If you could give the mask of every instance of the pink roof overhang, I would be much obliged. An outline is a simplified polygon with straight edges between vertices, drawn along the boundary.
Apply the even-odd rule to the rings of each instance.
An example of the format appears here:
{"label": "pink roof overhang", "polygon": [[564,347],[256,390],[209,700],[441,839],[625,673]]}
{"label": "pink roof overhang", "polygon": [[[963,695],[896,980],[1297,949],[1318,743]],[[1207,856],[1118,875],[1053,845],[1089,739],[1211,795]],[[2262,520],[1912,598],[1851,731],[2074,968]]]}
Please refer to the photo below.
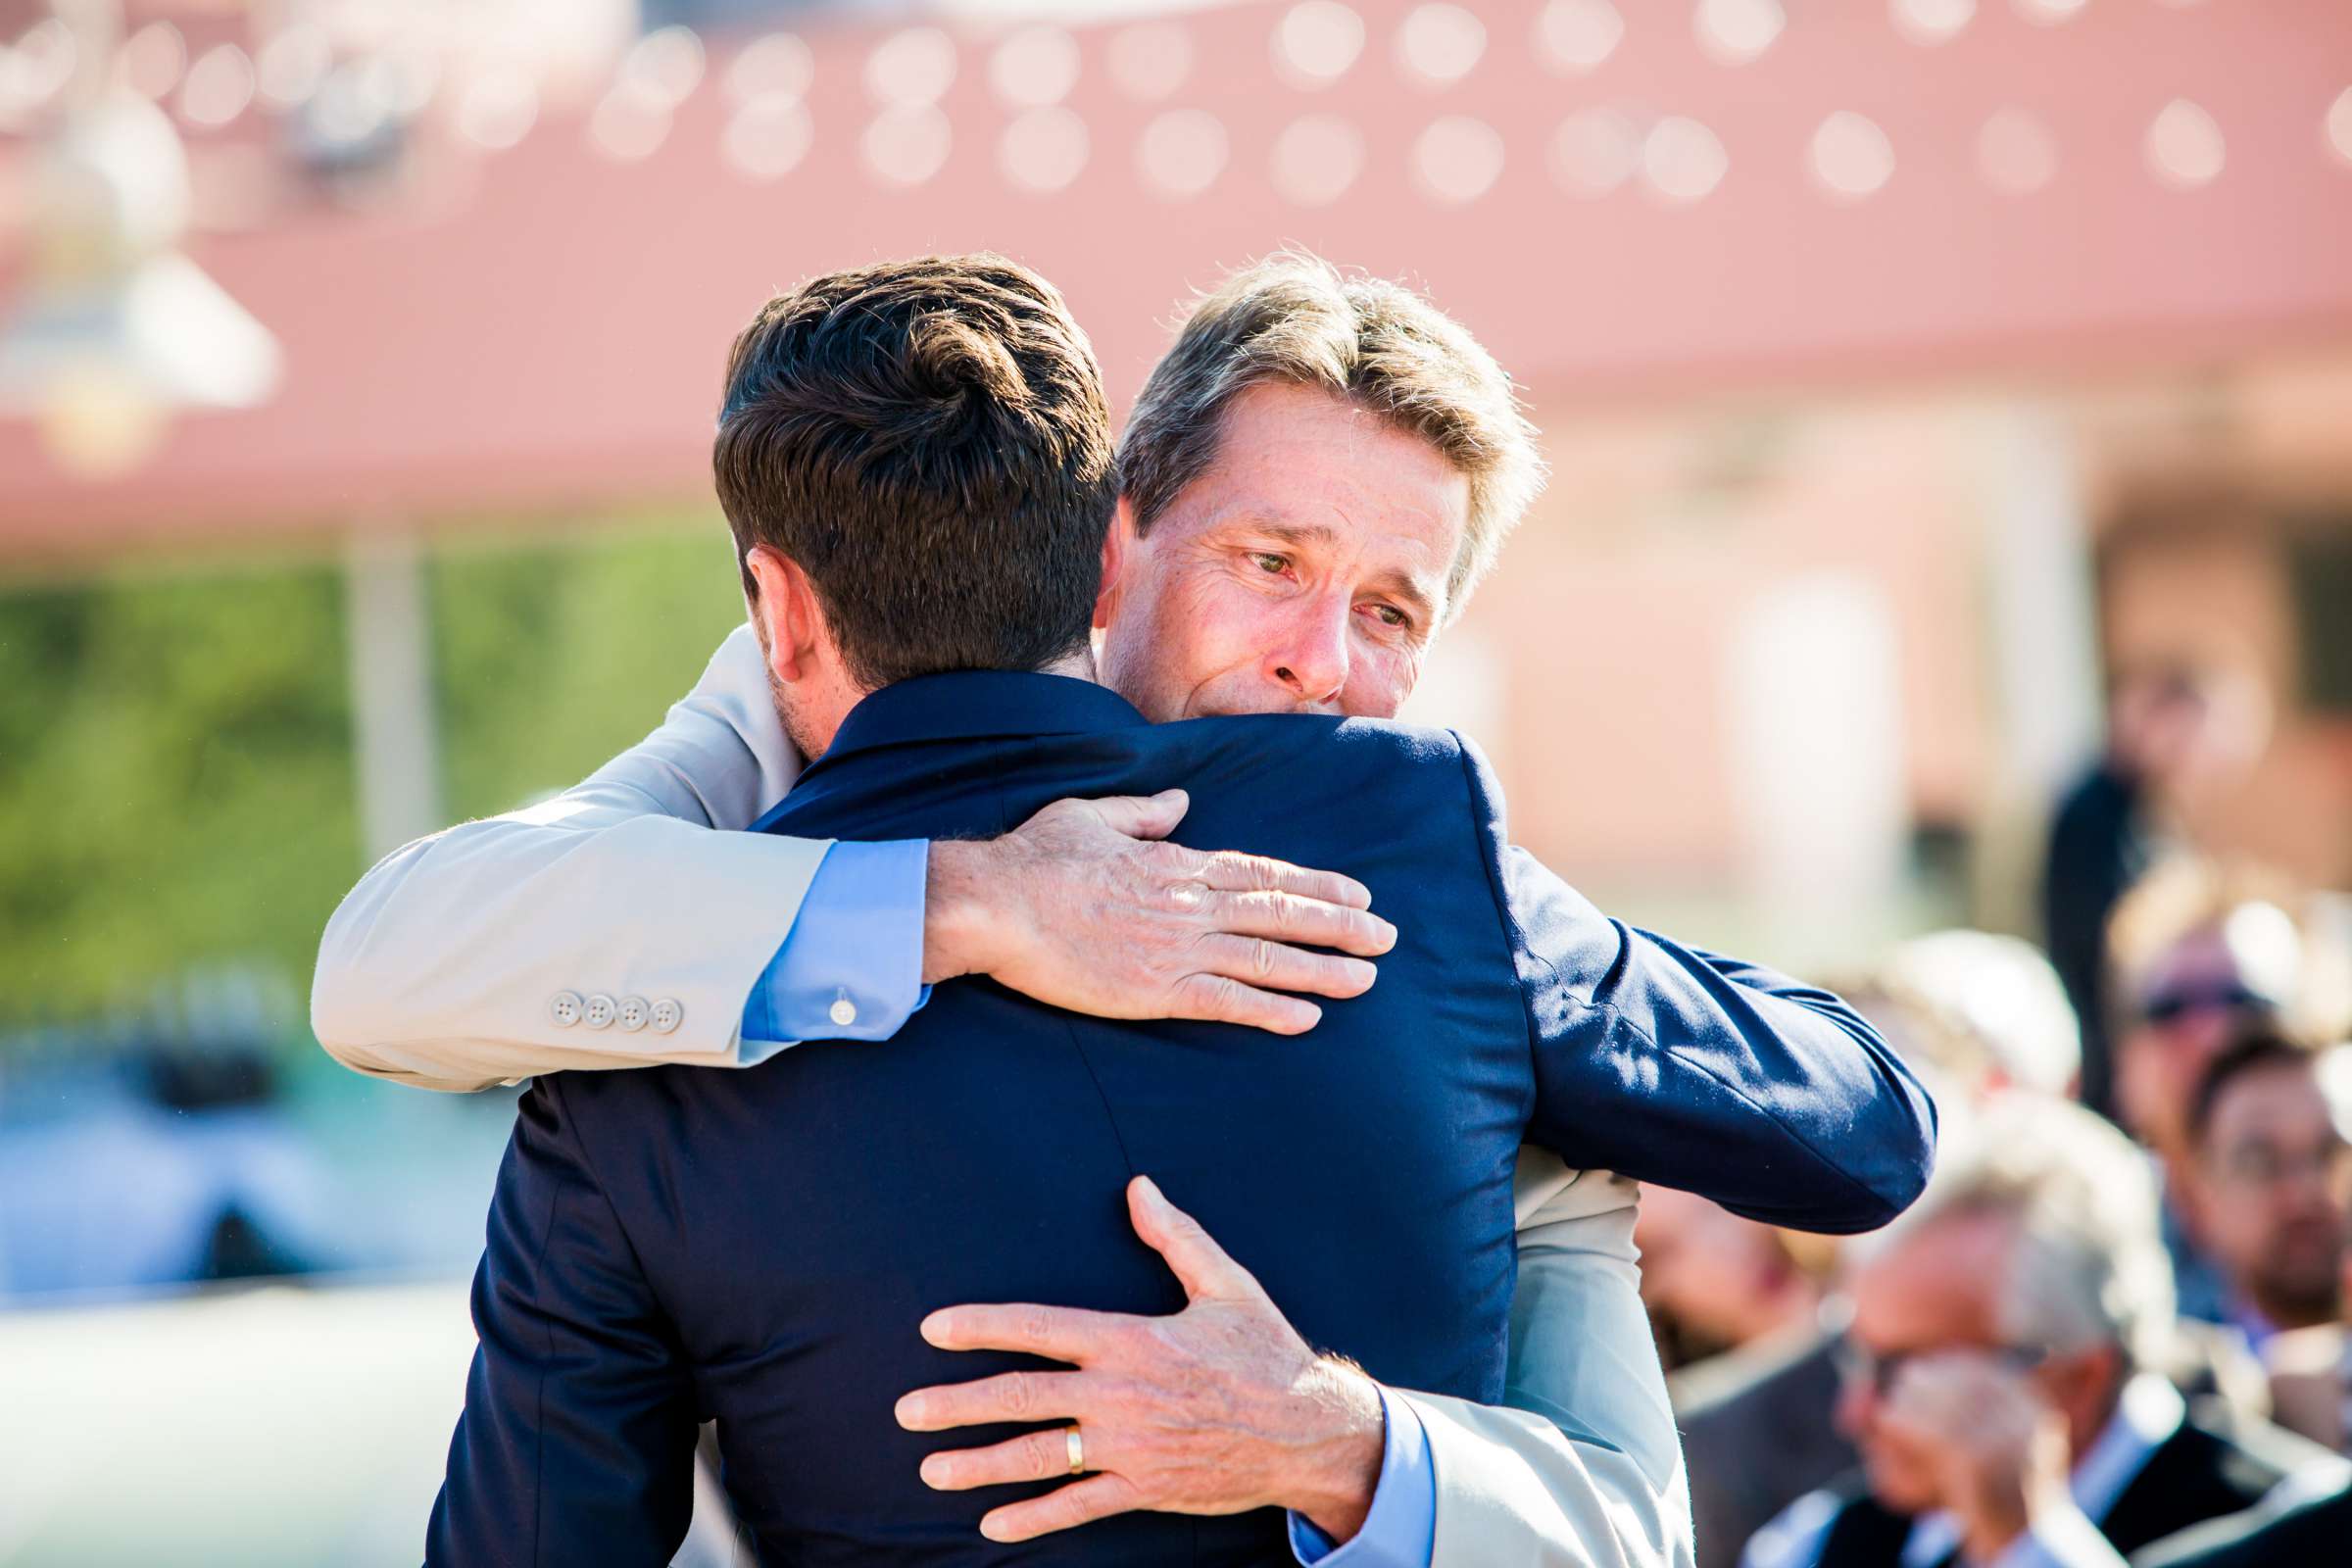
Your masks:
{"label": "pink roof overhang", "polygon": [[[618,164],[590,147],[584,107],[553,110],[510,152],[427,154],[446,182],[427,207],[351,212],[312,202],[251,231],[202,236],[191,254],[282,341],[286,377],[266,407],[179,419],[151,463],[119,481],[79,482],[56,468],[25,421],[0,422],[0,552],[19,558],[115,552],[158,541],[242,537],[703,493],[722,359],[733,332],[767,294],[814,270],[926,249],[1000,248],[1057,280],[1094,335],[1116,396],[1129,397],[1163,344],[1177,300],[1226,268],[1288,241],[1425,287],[1482,337],[1544,409],[1807,382],[2175,366],[2352,338],[2352,163],[2328,143],[2328,106],[2352,84],[2352,7],[2335,0],[2167,6],[2152,0],[2094,0],[2061,25],[2034,25],[1994,0],[1947,43],[1926,48],[1899,36],[1882,0],[1800,6],[1760,60],[1726,68],[1695,46],[1687,6],[1620,4],[1626,33],[1597,71],[1563,76],[1538,58],[1531,6],[1481,4],[1489,46],[1467,77],[1436,91],[1410,82],[1391,54],[1408,0],[1365,0],[1363,56],[1333,85],[1301,90],[1272,61],[1280,5],[1178,13],[1195,64],[1173,98],[1137,103],[1107,78],[1104,53],[1124,21],[1077,29],[1083,69],[1065,104],[1084,122],[1090,156],[1073,182],[1050,198],[1023,193],[999,172],[996,143],[1014,114],[990,91],[986,53],[1002,29],[949,22],[961,64],[942,102],[954,142],[936,176],[903,190],[876,179],[858,150],[874,112],[862,69],[883,30],[850,23],[812,31],[811,148],[796,169],[768,183],[744,178],[720,156],[729,39],[710,43],[711,70],[650,158]],[[1668,206],[1634,181],[1597,199],[1563,190],[1545,152],[1564,117],[1596,106],[1698,119],[1728,153],[1728,172],[1704,200]],[[1336,204],[1299,206],[1269,175],[1270,148],[1306,114],[1340,117],[1361,135],[1362,175]],[[1137,175],[1136,146],[1149,122],[1175,107],[1216,116],[1230,149],[1219,176],[1198,197],[1167,200]],[[1506,148],[1499,177],[1475,201],[1436,200],[1410,174],[1414,138],[1448,114],[1492,124]],[[1808,172],[1807,149],[1825,116],[1865,115],[1893,148],[1893,176],[1866,200],[1830,201]],[[2227,140],[2224,172],[2197,189],[2174,189],[2150,172],[2145,138],[2161,108],[2184,97],[2208,111]],[[2056,150],[2055,177],[2029,196],[1994,189],[1977,166],[1985,119],[2011,106],[2039,119]],[[258,131],[250,124],[191,141],[199,160]],[[0,264],[0,300],[21,286],[21,255]],[[21,172],[28,147],[0,144]]]}

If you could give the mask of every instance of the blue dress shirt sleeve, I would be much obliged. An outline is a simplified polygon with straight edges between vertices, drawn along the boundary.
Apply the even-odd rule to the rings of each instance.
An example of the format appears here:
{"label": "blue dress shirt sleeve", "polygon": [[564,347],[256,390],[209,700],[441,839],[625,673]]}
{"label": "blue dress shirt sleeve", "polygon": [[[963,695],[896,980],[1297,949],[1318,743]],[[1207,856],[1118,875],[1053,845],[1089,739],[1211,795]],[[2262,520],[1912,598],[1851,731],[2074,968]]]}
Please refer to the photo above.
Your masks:
{"label": "blue dress shirt sleeve", "polygon": [[1364,1525],[1349,1542],[1336,1546],[1328,1536],[1296,1511],[1288,1514],[1291,1542],[1297,1562],[1321,1568],[1429,1568],[1433,1558],[1436,1500],[1434,1467],[1426,1432],[1409,1403],[1392,1397],[1385,1388],[1380,1391],[1385,1424],[1383,1467]]}
{"label": "blue dress shirt sleeve", "polygon": [[837,842],[829,848],[804,898],[790,932],[746,1000],[738,1059],[748,1066],[790,1045],[808,1039],[886,1040],[928,1000],[930,988],[921,984],[928,840],[872,842]]}

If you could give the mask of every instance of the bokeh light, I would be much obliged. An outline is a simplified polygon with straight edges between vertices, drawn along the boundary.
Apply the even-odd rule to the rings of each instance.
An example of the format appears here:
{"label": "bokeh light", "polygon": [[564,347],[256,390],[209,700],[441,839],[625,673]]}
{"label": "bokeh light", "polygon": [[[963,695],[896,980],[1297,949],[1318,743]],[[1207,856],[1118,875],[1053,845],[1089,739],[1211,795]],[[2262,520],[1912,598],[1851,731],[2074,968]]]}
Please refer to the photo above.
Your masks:
{"label": "bokeh light", "polygon": [[1617,47],[1624,34],[1624,21],[1608,0],[1550,0],[1537,19],[1539,52],[1549,68],[1567,74],[1588,74],[1605,62]]}
{"label": "bokeh light", "polygon": [[1271,153],[1271,177],[1279,194],[1301,206],[1321,206],[1336,201],[1348,191],[1361,172],[1365,151],[1361,136],[1348,121],[1334,115],[1309,115],[1293,122],[1276,137]]}
{"label": "bokeh light", "polygon": [[1326,87],[1348,73],[1360,55],[1365,41],[1365,27],[1357,13],[1338,0],[1302,0],[1285,13],[1274,31],[1273,47],[1278,71],[1295,85],[1308,89]]}
{"label": "bokeh light", "polygon": [[2174,99],[2160,111],[2150,124],[2144,144],[2149,166],[2163,183],[2184,190],[2202,187],[2221,175],[2226,160],[2225,139],[2220,125],[2209,112],[2187,99]]}
{"label": "bokeh light", "polygon": [[1222,172],[1229,155],[1229,139],[1222,122],[1206,111],[1183,108],[1158,115],[1146,125],[1137,145],[1137,170],[1148,189],[1165,198],[1182,199],[1199,195],[1212,185]]}
{"label": "bokeh light", "polygon": [[1848,110],[1831,114],[1818,127],[1810,145],[1810,168],[1821,187],[1837,201],[1860,201],[1877,193],[1891,177],[1894,168],[1894,152],[1883,129],[1866,117]]}
{"label": "bokeh light", "polygon": [[1415,7],[1403,20],[1395,38],[1396,62],[1406,79],[1427,87],[1445,87],[1460,80],[1477,66],[1486,48],[1486,26],[1475,14],[1461,6],[1438,0]]}
{"label": "bokeh light", "polygon": [[1694,120],[1671,115],[1653,123],[1642,145],[1642,170],[1649,190],[1659,199],[1671,205],[1686,205],[1703,200],[1717,188],[1728,171],[1729,158],[1722,142],[1711,129]]}
{"label": "bokeh light", "polygon": [[1015,118],[1005,128],[999,141],[999,166],[1009,183],[1032,194],[1051,194],[1066,188],[1084,169],[1090,152],[1087,127],[1079,116],[1065,107],[1052,106],[1029,110]]}
{"label": "bokeh light", "polygon": [[1642,133],[1628,117],[1610,109],[1592,109],[1570,116],[1557,127],[1549,146],[1549,165],[1555,180],[1570,194],[1589,198],[1604,196],[1620,188],[1642,167]]}
{"label": "bokeh light", "polygon": [[1446,205],[1464,204],[1482,197],[1500,175],[1506,157],[1503,139],[1492,125],[1471,116],[1445,116],[1431,122],[1414,141],[1410,163],[1416,184],[1425,194]]}
{"label": "bokeh light", "polygon": [[1054,26],[1031,26],[1011,33],[997,46],[989,61],[989,79],[998,97],[1007,105],[1041,107],[1060,103],[1076,85],[1081,66],[1077,40],[1065,29]]}

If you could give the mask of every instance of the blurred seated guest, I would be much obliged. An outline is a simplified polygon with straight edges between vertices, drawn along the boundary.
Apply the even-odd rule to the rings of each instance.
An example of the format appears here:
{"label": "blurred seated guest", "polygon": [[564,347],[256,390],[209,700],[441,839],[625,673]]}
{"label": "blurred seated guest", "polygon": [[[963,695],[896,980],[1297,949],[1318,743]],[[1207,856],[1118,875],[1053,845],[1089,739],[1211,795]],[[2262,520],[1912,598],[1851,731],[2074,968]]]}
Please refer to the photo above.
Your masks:
{"label": "blurred seated guest", "polygon": [[[1684,1437],[1699,1568],[1732,1568],[1748,1539],[1794,1500],[1854,1467],[1859,1455],[1834,1419],[1839,1382],[1835,1353],[1846,1307],[1841,1298],[1823,1298],[1826,1241],[1747,1228],[1803,1258],[1817,1310],[1777,1313],[1778,1323],[1728,1352],[1678,1369],[1668,1382]],[[2064,1095],[2071,1090],[2081,1059],[2076,1020],[2059,980],[2039,951],[2015,938],[1956,929],[1901,943],[1875,974],[1839,989],[1933,1089],[1942,1114],[1946,1149],[1964,1142],[1972,1107],[2012,1086]],[[1681,1259],[1694,1240],[1672,1234],[1677,1207],[1645,1192],[1642,1231],[1644,1293],[1673,1343],[1713,1322],[1706,1297],[1724,1293],[1731,1268],[1686,1269]],[[1714,1222],[1689,1229],[1702,1241],[1727,1217],[1716,1209]],[[1751,1255],[1755,1241],[1728,1243],[1725,1250]]]}
{"label": "blurred seated guest", "polygon": [[2352,1207],[2352,1143],[2345,1138],[2352,1107],[2330,1104],[2315,1053],[2273,1031],[2251,1033],[2224,1051],[2206,1071],[2191,1100],[2187,1130],[2194,1156],[2195,1207],[2205,1248],[2226,1275],[2230,1320],[2258,1349],[2282,1330],[2332,1324],[2340,1317],[2347,1210]]}
{"label": "blurred seated guest", "polygon": [[2178,661],[2124,669],[2110,686],[2104,754],[2060,804],[2051,833],[2041,888],[2041,906],[2047,947],[2082,1025],[2082,1101],[2104,1114],[2115,1115],[2109,1038],[2101,1009],[2106,928],[2119,900],[2151,864],[2172,812],[2255,760],[2268,737],[2267,702],[2255,682]]}
{"label": "blurred seated guest", "polygon": [[[2264,1357],[2270,1376],[2270,1390],[2278,1423],[2343,1454],[2352,1455],[2352,1235],[2340,1249],[2337,1287],[2340,1316],[2334,1323],[2281,1332],[2265,1346]],[[2352,1047],[2340,1046],[2315,1058],[2316,1075],[2334,1113],[2337,1136],[2352,1135],[2346,1112],[2352,1109]]]}
{"label": "blurred seated guest", "polygon": [[2223,1272],[2202,1247],[2195,1212],[2195,1157],[2187,1124],[2196,1087],[2219,1054],[2250,1029],[2284,1026],[2297,1016],[2307,958],[2306,936],[2294,912],[2300,904],[2278,880],[2257,869],[2184,857],[2158,865],[2118,906],[2109,939],[2116,1009],[2115,1088],[2124,1125],[2148,1147],[2161,1165],[2162,1224],[2175,1270],[2180,1311],[2208,1322],[2227,1322],[2230,1296]]}
{"label": "blurred seated guest", "polygon": [[1708,1360],[1762,1341],[1814,1337],[1834,1252],[1831,1239],[1788,1232],[1739,1216],[1700,1197],[1657,1187],[1645,1187],[1634,1237],[1642,1258],[1642,1296],[1648,1306],[1670,1368]]}
{"label": "blurred seated guest", "polygon": [[2273,1428],[2222,1431],[2150,1367],[2163,1363],[2173,1321],[2170,1282],[2146,1162],[2105,1123],[2078,1105],[2015,1093],[1987,1106],[1973,1141],[1910,1214],[1857,1260],[1839,1419],[1862,1450],[1861,1471],[1794,1503],[1752,1540],[1743,1560],[1753,1568],[2023,1568],[2102,1537],[2124,1554],[2195,1524],[2256,1504],[2301,1462],[2328,1462],[2322,1452]]}
{"label": "blurred seated guest", "polygon": [[[1856,1449],[1831,1418],[1838,1388],[1835,1336],[1815,1324],[1805,1333],[1785,1332],[1680,1371],[1668,1378],[1668,1388],[1683,1434],[1698,1568],[1734,1568],[1747,1539],[1795,1499],[1850,1469],[1857,1461]],[[1842,1310],[1842,1300],[1833,1298],[1824,1311],[1834,1321]]]}

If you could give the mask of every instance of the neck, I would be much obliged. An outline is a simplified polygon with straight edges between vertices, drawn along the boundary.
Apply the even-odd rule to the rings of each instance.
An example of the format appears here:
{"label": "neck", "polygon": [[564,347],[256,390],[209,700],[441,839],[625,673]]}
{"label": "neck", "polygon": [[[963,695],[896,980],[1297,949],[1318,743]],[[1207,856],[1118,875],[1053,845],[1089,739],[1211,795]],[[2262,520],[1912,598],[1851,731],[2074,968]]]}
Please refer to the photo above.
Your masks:
{"label": "neck", "polygon": [[1083,646],[1068,655],[1041,668],[1037,673],[1061,676],[1098,683],[1099,678],[1091,646]]}

